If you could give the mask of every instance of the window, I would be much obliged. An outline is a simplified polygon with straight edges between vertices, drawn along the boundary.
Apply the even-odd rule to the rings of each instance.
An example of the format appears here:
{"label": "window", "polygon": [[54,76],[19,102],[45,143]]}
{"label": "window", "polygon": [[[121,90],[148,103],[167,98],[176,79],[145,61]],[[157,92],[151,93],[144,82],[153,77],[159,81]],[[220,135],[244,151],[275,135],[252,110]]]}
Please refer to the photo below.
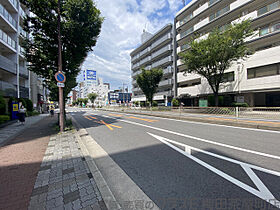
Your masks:
{"label": "window", "polygon": [[229,72],[224,74],[222,79],[222,83],[229,82],[230,82],[234,81],[234,72]]}
{"label": "window", "polygon": [[266,13],[276,9],[279,8],[280,8],[280,1],[277,1],[273,3],[265,6],[265,7],[260,8],[258,11],[258,16],[260,16]]}
{"label": "window", "polygon": [[182,38],[186,36],[192,32],[193,31],[193,27],[192,27],[187,30],[181,33],[180,37]]}
{"label": "window", "polygon": [[269,76],[278,75],[280,74],[280,63],[276,63],[278,64],[273,64],[259,67],[251,68],[250,67],[247,71],[247,79],[251,79],[256,78]]}
{"label": "window", "polygon": [[226,7],[220,10],[215,13],[213,13],[213,14],[209,16],[210,21],[211,21],[226,13],[226,12],[230,10],[230,8],[231,7],[227,6]]}
{"label": "window", "polygon": [[192,13],[190,14],[185,17],[185,18],[180,21],[180,25],[182,25],[187,22],[193,17]]}
{"label": "window", "polygon": [[259,32],[259,36],[263,36],[267,34],[275,32],[280,30],[280,22],[269,26],[267,26],[265,27],[260,29]]}

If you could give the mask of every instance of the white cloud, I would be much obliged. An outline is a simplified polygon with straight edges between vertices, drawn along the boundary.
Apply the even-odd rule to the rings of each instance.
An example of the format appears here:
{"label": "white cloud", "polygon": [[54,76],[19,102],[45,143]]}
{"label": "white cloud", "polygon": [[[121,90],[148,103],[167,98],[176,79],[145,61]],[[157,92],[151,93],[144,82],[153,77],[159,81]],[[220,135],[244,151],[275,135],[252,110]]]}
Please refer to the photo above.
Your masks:
{"label": "white cloud", "polygon": [[131,84],[130,56],[130,52],[138,46],[139,46],[141,41],[140,37],[143,30],[147,25],[147,30],[153,33],[157,31],[165,25],[169,23],[173,23],[173,19],[174,15],[179,9],[181,1],[179,0],[143,0],[138,4],[136,0],[97,0],[96,4],[102,15],[105,19],[104,24],[103,22],[101,33],[96,46],[94,47],[94,51],[89,54],[83,65],[83,69],[92,69],[97,70],[98,76],[102,77],[104,81],[112,84],[111,89],[117,88],[122,85],[123,82],[127,84]]}

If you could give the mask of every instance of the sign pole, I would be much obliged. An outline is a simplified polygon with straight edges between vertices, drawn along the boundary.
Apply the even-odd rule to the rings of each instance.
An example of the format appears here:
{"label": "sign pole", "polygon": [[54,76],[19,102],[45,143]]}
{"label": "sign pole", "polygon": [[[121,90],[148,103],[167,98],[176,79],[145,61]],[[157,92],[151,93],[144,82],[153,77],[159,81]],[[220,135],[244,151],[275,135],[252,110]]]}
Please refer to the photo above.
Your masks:
{"label": "sign pole", "polygon": [[[61,43],[61,29],[60,25],[61,21],[60,12],[60,0],[58,0],[58,72],[62,72],[62,60]],[[61,87],[59,87],[59,100],[60,116],[59,118],[60,132],[63,132],[64,130],[64,111],[63,94],[63,88]]]}

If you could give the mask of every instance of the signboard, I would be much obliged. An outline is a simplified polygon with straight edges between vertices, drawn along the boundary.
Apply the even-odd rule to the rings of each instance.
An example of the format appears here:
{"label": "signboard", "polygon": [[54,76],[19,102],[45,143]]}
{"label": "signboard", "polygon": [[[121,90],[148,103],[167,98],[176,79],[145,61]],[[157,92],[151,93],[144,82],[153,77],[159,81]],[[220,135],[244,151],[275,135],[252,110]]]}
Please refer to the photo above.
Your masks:
{"label": "signboard", "polygon": [[61,72],[57,72],[55,75],[55,80],[56,78],[57,82],[62,83],[64,83],[66,79],[65,75]]}
{"label": "signboard", "polygon": [[17,112],[19,110],[17,102],[16,104],[13,104],[13,112]]}
{"label": "signboard", "polygon": [[64,83],[62,83],[58,82],[57,85],[59,87],[65,87]]}
{"label": "signboard", "polygon": [[87,80],[95,80],[96,82],[96,71],[94,70],[86,70],[86,76]]}
{"label": "signboard", "polygon": [[206,100],[200,99],[199,102],[199,107],[208,107],[208,100]]}

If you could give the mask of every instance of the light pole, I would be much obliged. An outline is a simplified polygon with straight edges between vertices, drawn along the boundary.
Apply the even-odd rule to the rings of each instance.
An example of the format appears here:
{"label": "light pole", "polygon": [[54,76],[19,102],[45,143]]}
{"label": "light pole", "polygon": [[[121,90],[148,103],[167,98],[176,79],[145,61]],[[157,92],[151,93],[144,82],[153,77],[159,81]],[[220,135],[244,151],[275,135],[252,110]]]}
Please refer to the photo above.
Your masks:
{"label": "light pole", "polygon": [[[61,72],[62,74],[62,60],[61,43],[61,25],[60,8],[60,0],[58,0],[58,72]],[[64,130],[64,115],[63,98],[63,88],[61,87],[59,87],[59,99],[60,117],[59,122],[60,128],[60,132],[63,132]]]}

